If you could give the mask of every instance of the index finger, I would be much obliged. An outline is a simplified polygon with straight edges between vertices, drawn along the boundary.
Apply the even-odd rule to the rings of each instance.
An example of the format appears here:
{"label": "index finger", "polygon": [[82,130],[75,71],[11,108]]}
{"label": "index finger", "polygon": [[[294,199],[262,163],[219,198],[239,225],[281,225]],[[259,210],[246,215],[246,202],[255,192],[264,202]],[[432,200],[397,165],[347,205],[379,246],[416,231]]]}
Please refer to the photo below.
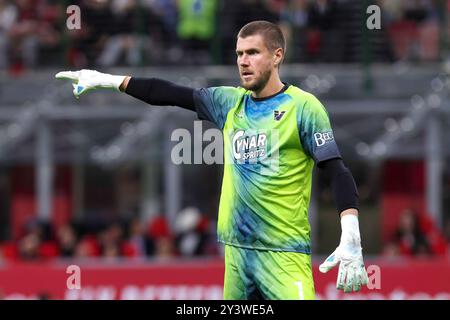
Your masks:
{"label": "index finger", "polygon": [[60,71],[62,72],[58,72],[55,76],[55,78],[60,79],[65,79],[78,80],[79,78],[79,71]]}

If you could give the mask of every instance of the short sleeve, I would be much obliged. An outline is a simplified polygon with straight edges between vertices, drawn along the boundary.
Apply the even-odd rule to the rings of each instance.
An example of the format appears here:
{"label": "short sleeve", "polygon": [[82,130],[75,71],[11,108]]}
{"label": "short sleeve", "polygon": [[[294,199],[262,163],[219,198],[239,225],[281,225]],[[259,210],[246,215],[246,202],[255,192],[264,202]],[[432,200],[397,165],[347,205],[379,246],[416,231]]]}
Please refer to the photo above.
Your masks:
{"label": "short sleeve", "polygon": [[342,158],[335,140],[328,114],[325,108],[317,98],[311,94],[308,93],[306,101],[298,110],[297,119],[301,143],[306,153],[313,158],[316,164],[334,158]]}
{"label": "short sleeve", "polygon": [[194,100],[196,109],[199,119],[211,121],[221,129],[224,127],[228,112],[232,109],[243,95],[244,92],[238,88],[234,87],[227,87],[223,86],[219,87],[202,88],[194,91]]}

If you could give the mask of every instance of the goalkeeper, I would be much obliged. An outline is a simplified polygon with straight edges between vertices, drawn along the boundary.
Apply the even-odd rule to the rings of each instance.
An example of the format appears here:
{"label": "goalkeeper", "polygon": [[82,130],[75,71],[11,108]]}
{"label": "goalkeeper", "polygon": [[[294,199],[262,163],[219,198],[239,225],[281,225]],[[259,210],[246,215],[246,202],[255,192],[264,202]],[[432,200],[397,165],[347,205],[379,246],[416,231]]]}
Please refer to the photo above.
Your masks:
{"label": "goalkeeper", "polygon": [[342,230],[339,246],[319,267],[321,272],[327,272],[339,264],[336,287],[345,292],[359,291],[368,281],[363,261],[358,220],[358,194],[352,174],[344,164],[334,138],[327,111],[315,96],[280,80],[279,71],[285,52],[285,40],[281,31],[276,25],[265,21],[254,21],[244,26],[237,36],[236,52],[238,68],[242,87],[215,87],[196,89],[180,86],[161,79],[111,75],[91,70],[65,71],[57,74],[56,78],[73,80],[75,97],[94,89],[107,88],[122,92],[153,105],[174,105],[197,112],[199,118],[210,121],[223,130],[225,162],[217,229],[219,241],[225,244],[224,299],[315,299],[311,260],[310,227],[308,219],[312,174],[314,164],[331,178],[331,184]]}

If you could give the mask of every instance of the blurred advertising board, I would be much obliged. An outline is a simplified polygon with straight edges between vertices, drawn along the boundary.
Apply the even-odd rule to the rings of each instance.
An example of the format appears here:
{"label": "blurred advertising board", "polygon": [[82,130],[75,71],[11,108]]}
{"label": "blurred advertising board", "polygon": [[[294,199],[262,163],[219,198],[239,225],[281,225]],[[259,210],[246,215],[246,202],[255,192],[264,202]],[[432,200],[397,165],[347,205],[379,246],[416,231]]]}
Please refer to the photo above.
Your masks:
{"label": "blurred advertising board", "polygon": [[[156,262],[130,262],[122,263],[112,262],[68,263],[62,262],[20,263],[5,263],[0,266],[0,295],[5,299],[35,299],[98,300],[222,300],[223,272],[223,260],[217,260],[206,260],[184,261],[173,260]],[[314,274],[317,298],[323,300],[350,299],[383,299],[397,300],[412,299],[417,300],[438,299],[450,300],[450,262],[446,259],[430,260],[404,259],[396,261],[373,260],[366,263],[369,273],[370,286],[357,293],[345,294],[335,289],[337,268],[324,275],[318,271],[319,262],[314,264]]]}

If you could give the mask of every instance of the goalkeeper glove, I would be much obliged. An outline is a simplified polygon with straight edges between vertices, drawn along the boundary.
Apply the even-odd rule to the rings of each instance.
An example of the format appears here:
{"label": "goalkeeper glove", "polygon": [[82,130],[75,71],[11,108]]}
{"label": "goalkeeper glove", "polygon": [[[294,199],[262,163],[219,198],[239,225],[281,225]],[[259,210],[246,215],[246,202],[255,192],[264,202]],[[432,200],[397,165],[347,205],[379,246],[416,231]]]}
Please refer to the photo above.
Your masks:
{"label": "goalkeeper glove", "polygon": [[92,70],[83,69],[79,71],[63,71],[56,74],[54,78],[61,79],[67,79],[72,80],[74,89],[73,92],[76,98],[85,93],[92,90],[101,88],[112,89],[120,92],[120,86],[124,80],[128,76],[120,76],[107,74]]}
{"label": "goalkeeper glove", "polygon": [[341,224],[342,232],[339,246],[336,249],[319,267],[319,269],[322,273],[326,273],[340,263],[336,285],[337,289],[341,290],[343,289],[346,293],[360,290],[362,285],[367,285],[368,281],[368,277],[364,265],[360,240],[360,236],[357,216],[353,214],[348,214],[341,217]]}

